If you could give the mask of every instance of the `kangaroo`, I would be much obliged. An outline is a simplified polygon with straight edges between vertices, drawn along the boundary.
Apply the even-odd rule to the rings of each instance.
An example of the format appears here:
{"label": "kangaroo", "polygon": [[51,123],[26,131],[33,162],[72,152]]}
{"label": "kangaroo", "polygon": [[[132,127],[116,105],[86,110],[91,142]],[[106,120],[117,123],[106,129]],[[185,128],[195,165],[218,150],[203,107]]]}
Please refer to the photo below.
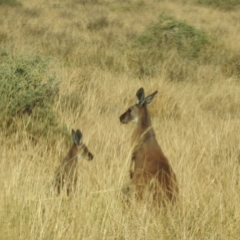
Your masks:
{"label": "kangaroo", "polygon": [[156,139],[155,133],[153,129],[150,116],[148,112],[147,105],[150,104],[157,93],[156,91],[145,98],[144,88],[140,88],[136,94],[137,100],[137,104],[129,107],[120,117],[120,122],[124,124],[131,122],[135,123],[136,127],[132,134],[131,143],[132,151],[130,169],[130,191],[134,193],[137,198],[150,197],[149,193],[151,192],[152,199],[157,202],[161,202],[166,200],[172,203],[176,200],[179,191],[176,176],[166,156],[164,155],[162,150]]}
{"label": "kangaroo", "polygon": [[94,156],[93,155],[88,149],[87,146],[82,143],[82,135],[81,131],[77,129],[75,132],[72,128],[72,136],[73,144],[65,158],[62,161],[60,165],[56,171],[55,184],[57,189],[57,193],[60,194],[61,191],[65,188],[67,194],[69,197],[70,192],[74,191],[76,187],[77,179],[77,164],[79,160],[83,157],[87,157],[88,160],[92,160]]}

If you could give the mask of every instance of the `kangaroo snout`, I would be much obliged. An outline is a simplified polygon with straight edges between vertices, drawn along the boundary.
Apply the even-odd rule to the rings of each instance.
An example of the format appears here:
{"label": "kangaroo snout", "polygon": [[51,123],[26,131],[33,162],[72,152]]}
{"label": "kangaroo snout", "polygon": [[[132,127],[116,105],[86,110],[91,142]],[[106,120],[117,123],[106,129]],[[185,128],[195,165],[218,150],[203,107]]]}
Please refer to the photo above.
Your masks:
{"label": "kangaroo snout", "polygon": [[119,118],[120,122],[123,123],[123,116],[122,114]]}
{"label": "kangaroo snout", "polygon": [[88,157],[89,162],[90,161],[93,160],[94,157],[93,154],[92,155],[89,151],[87,158]]}
{"label": "kangaroo snout", "polygon": [[123,124],[127,123],[126,119],[126,115],[125,117],[126,113],[123,113],[119,118],[121,123],[125,123]]}

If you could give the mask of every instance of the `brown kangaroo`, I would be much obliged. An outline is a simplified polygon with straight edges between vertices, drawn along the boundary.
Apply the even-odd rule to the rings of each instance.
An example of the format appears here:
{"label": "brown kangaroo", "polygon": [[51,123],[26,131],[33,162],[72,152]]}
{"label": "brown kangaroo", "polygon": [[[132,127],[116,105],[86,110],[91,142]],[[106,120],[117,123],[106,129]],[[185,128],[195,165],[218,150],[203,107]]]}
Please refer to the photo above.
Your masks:
{"label": "brown kangaroo", "polygon": [[133,132],[131,141],[132,151],[132,157],[130,167],[130,179],[131,177],[130,191],[134,193],[137,198],[149,197],[151,196],[153,200],[159,203],[166,200],[172,203],[176,200],[179,191],[176,176],[168,160],[163,153],[156,139],[149,114],[146,106],[151,103],[154,97],[157,93],[157,91],[146,97],[145,98],[144,89],[140,88],[136,94],[137,100],[137,104],[129,107],[127,111],[120,116],[120,122],[126,124],[133,121],[137,126]]}
{"label": "brown kangaroo", "polygon": [[55,183],[57,189],[57,193],[60,194],[61,190],[65,189],[66,192],[69,197],[70,192],[74,191],[76,187],[77,179],[77,164],[79,160],[83,157],[87,157],[89,161],[93,159],[93,154],[88,150],[87,146],[82,143],[82,135],[81,131],[77,129],[76,132],[72,129],[72,136],[73,144],[71,148],[66,156],[62,161],[56,172]]}

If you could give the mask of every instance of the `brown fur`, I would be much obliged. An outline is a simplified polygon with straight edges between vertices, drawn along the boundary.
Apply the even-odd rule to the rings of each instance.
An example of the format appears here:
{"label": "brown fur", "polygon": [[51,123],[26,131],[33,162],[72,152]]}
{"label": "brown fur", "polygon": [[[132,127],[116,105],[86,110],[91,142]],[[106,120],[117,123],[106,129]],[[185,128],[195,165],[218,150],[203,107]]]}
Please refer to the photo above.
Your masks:
{"label": "brown fur", "polygon": [[[137,118],[137,126],[133,132],[131,141],[132,151],[132,156],[130,170],[130,175],[131,181],[130,188],[138,198],[152,197],[154,201],[161,202],[162,200],[166,200],[173,202],[176,200],[178,193],[177,179],[168,160],[162,151],[156,139],[154,129],[153,131],[151,120],[147,110],[147,103],[143,103],[142,105],[137,104],[131,107],[124,113],[120,117],[120,121],[123,123],[127,123]],[[156,93],[150,95],[152,99]],[[149,196],[149,191],[152,193]],[[143,88],[142,90],[144,95]]]}
{"label": "brown fur", "polygon": [[57,193],[60,194],[60,192],[64,189],[68,195],[73,191],[75,190],[77,181],[77,171],[78,157],[87,157],[89,161],[93,159],[93,155],[92,154],[85,145],[80,142],[74,142],[71,148],[66,156],[62,161],[56,172],[55,183],[55,185],[57,189]]}

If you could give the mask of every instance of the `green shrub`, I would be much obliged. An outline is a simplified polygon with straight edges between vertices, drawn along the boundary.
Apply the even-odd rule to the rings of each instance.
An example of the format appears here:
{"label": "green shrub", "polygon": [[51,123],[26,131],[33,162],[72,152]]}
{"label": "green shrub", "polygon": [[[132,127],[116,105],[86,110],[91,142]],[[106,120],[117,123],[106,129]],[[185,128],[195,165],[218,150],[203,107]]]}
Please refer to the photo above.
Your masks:
{"label": "green shrub", "polygon": [[162,14],[157,22],[148,28],[141,35],[137,37],[133,44],[132,43],[128,50],[128,61],[130,69],[132,69],[136,75],[140,77],[147,76],[152,76],[160,72],[163,65],[166,59],[170,59],[171,65],[169,68],[169,73],[176,70],[176,65],[179,66],[178,62],[182,63],[180,67],[184,69],[178,69],[179,72],[183,73],[181,76],[181,80],[185,78],[188,74],[188,70],[192,71],[197,64],[208,64],[216,60],[218,55],[216,53],[219,46],[216,40],[214,42],[212,36],[208,36],[205,32],[190,25],[182,21],[178,21],[172,17]]}
{"label": "green shrub", "polygon": [[12,7],[17,6],[21,6],[21,3],[15,0],[0,0],[0,5],[3,5],[14,6]]}
{"label": "green shrub", "polygon": [[201,51],[209,42],[207,35],[202,31],[195,28],[185,23],[186,22],[179,21],[171,17],[165,15],[161,15],[158,22],[145,31],[142,35],[138,37],[136,45],[142,48],[146,48],[154,50],[152,51],[157,51],[162,52],[162,49],[166,50],[167,49],[176,48],[178,53],[183,57],[191,58],[195,58],[199,57]]}
{"label": "green shrub", "polygon": [[24,127],[32,137],[45,136],[49,136],[50,133],[59,133],[63,131],[62,128],[58,122],[58,118],[56,114],[53,110],[53,105],[59,91],[59,82],[57,81],[55,76],[49,76],[47,73],[48,65],[48,61],[45,60],[38,56],[31,59],[20,58],[14,61],[6,56],[0,62],[0,94],[1,98],[0,105],[0,122],[2,127],[11,132],[15,132],[20,124],[23,129]]}
{"label": "green shrub", "polygon": [[240,0],[197,0],[197,3],[204,5],[215,7],[219,8],[223,10],[233,10],[237,7],[240,6]]}

